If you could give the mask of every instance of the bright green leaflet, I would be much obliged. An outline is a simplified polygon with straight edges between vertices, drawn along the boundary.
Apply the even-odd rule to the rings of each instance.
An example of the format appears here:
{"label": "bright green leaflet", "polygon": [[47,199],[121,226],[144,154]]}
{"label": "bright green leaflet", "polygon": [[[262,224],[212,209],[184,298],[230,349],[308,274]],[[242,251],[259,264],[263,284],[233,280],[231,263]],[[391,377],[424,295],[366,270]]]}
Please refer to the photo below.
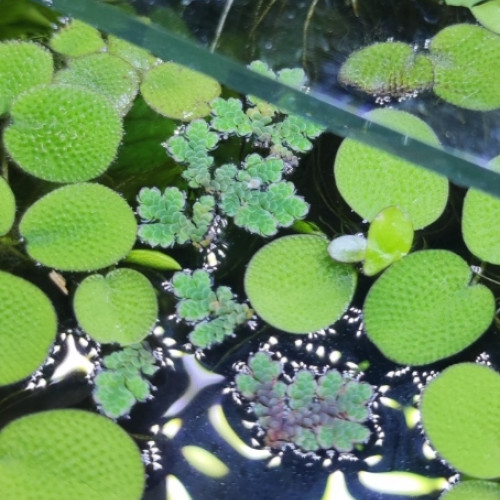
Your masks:
{"label": "bright green leaflet", "polygon": [[26,241],[26,248],[29,255],[46,266],[69,271],[92,271],[112,265],[127,255],[135,243],[137,228],[134,213],[125,200],[109,188],[96,184],[83,183],[70,185],[54,190],[33,204],[24,215],[20,224],[20,232]]}
{"label": "bright green leaflet", "polygon": [[63,85],[37,86],[24,93],[14,102],[11,112],[13,123],[6,128],[4,135],[5,146],[14,160],[22,169],[35,176],[45,180],[64,183],[85,181],[94,178],[103,173],[114,159],[122,136],[122,126],[120,117],[107,98],[88,89],[76,86]]}
{"label": "bright green leaflet", "polygon": [[0,385],[7,385],[21,380],[27,377],[42,364],[48,354],[49,349],[55,337],[57,325],[57,318],[53,305],[45,294],[34,285],[23,279],[0,270],[0,302],[2,309],[0,316]]}
{"label": "bright green leaflet", "polygon": [[106,46],[98,30],[78,20],[72,20],[53,35],[49,43],[51,48],[55,51],[66,56],[73,57],[77,57],[87,55],[95,52],[99,52],[104,50]]}
{"label": "bright green leaflet", "polygon": [[433,77],[433,71],[431,61],[424,55],[417,55],[411,45],[400,42],[384,42],[371,45],[354,52],[349,57],[342,65],[339,72],[339,81],[344,85],[356,88],[364,92],[378,96],[383,96],[387,95],[397,97],[409,95],[417,91],[422,91],[432,87]]}
{"label": "bright green leaflet", "polygon": [[236,328],[250,319],[253,313],[247,304],[236,303],[235,297],[231,289],[225,286],[214,287],[208,272],[198,269],[191,274],[184,272],[175,273],[172,279],[174,294],[180,300],[177,304],[177,313],[180,318],[193,323],[194,329],[189,335],[189,340],[197,347],[205,348],[223,342],[227,336],[233,336]]}
{"label": "bright green leaflet", "polygon": [[8,424],[0,433],[0,488],[3,500],[65,500],[72,499],[99,500],[140,500],[145,484],[145,473],[139,449],[126,432],[107,418],[83,410],[66,409],[41,412],[22,417]]}
{"label": "bright green leaflet", "polygon": [[280,238],[261,248],[252,258],[248,265],[244,280],[245,290],[253,307],[259,316],[273,326],[289,333],[309,333],[327,327],[338,319],[347,309],[354,293],[357,277],[355,270],[349,265],[334,262],[327,253],[328,240],[320,236],[308,235],[294,235]]}
{"label": "bright green leaflet", "polygon": [[[385,152],[351,139],[345,139],[338,150],[334,166],[334,173],[338,188],[342,196],[355,212],[368,221],[372,221],[379,212],[388,206],[395,206],[409,215],[415,230],[420,229],[432,223],[443,213],[448,197],[448,182],[446,178]],[[372,111],[366,115],[368,119],[416,139],[436,145],[440,144],[437,137],[429,126],[417,117],[405,112],[386,108]]]}
{"label": "bright green leaflet", "polygon": [[122,345],[136,344],[149,334],[155,324],[158,313],[158,307],[155,290],[148,279],[136,270],[122,268],[110,272],[106,276],[95,274],[85,278],[79,286],[74,297],[74,308],[76,317],[81,327],[92,337],[102,343],[118,343]]}
{"label": "bright green leaflet", "polygon": [[53,72],[53,60],[50,52],[38,44],[30,42],[10,41],[0,44],[0,115],[2,115],[10,110],[12,101],[21,93],[37,85],[48,84],[52,80]]}
{"label": "bright green leaflet", "polygon": [[440,500],[500,500],[500,484],[488,481],[472,480],[467,480],[454,486],[440,497]]}
{"label": "bright green leaflet", "polygon": [[370,225],[368,233],[365,259],[363,267],[363,273],[369,276],[373,276],[404,256],[410,251],[412,245],[414,233],[410,217],[396,207],[388,207],[380,212],[374,219]]}
{"label": "bright green leaflet", "polygon": [[106,53],[98,53],[70,60],[67,68],[57,73],[54,82],[85,87],[108,98],[120,116],[125,115],[131,107],[139,87],[139,77],[136,71],[126,62],[120,58]]}
{"label": "bright green leaflet", "polygon": [[471,24],[456,24],[441,30],[432,40],[430,48],[434,67],[434,74],[435,78],[434,91],[439,97],[457,106],[472,110],[485,111],[500,108],[500,92],[498,92],[498,83],[500,79],[500,36],[484,28]]}
{"label": "bright green leaflet", "polygon": [[370,339],[386,357],[397,363],[412,365],[424,365],[448,357],[461,351],[478,339],[490,325],[495,311],[495,302],[492,292],[481,284],[469,286],[472,274],[468,265],[461,257],[449,251],[443,250],[425,250],[410,254],[394,264],[386,270],[370,289],[363,308],[367,335]]}
{"label": "bright green leaflet", "polygon": [[467,475],[483,479],[491,479],[500,477],[500,384],[500,375],[488,366],[471,363],[460,363],[447,368],[424,389],[421,402],[422,423],[425,431],[433,446],[446,461],[459,471]]}
{"label": "bright green leaflet", "polygon": [[167,62],[154,67],[146,72],[141,87],[141,93],[149,106],[162,115],[187,122],[210,114],[210,102],[221,94],[221,88],[219,83],[211,78],[172,62]]}
{"label": "bright green leaflet", "polygon": [[445,4],[452,6],[457,6],[466,7],[470,8],[476,4],[482,1],[483,0],[445,0]]}
{"label": "bright green leaflet", "polygon": [[[335,370],[330,370],[317,377],[310,371],[300,370],[295,373],[294,379],[290,382],[282,376],[281,364],[277,361],[273,361],[269,353],[259,352],[248,360],[249,373],[241,373],[236,376],[236,387],[244,398],[252,402],[252,409],[258,419],[258,423],[266,434],[266,444],[272,448],[281,449],[288,444],[292,444],[306,451],[314,452],[323,449],[335,449],[340,452],[352,451],[355,445],[367,442],[371,433],[363,424],[368,418],[370,414],[368,406],[374,392],[369,384],[352,380]],[[281,408],[277,413],[276,408]]]}
{"label": "bright green leaflet", "polygon": [[484,26],[495,33],[500,34],[500,0],[489,0],[485,2],[475,6],[471,7],[471,11],[475,18]]}
{"label": "bright green leaflet", "polygon": [[181,265],[174,259],[168,255],[160,251],[144,249],[134,249],[125,257],[124,262],[143,266],[161,270],[172,270],[177,271],[182,269]]}
{"label": "bright green leaflet", "polygon": [[14,222],[15,217],[16,205],[15,198],[13,193],[9,185],[2,176],[0,179],[0,236],[4,235],[9,232]]}
{"label": "bright green leaflet", "polygon": [[127,414],[136,403],[145,401],[149,398],[152,386],[147,378],[155,374],[158,369],[155,358],[150,350],[144,344],[137,344],[126,347],[122,350],[104,357],[102,362],[103,368],[94,379],[95,386],[93,397],[103,413],[110,418],[118,418]]}
{"label": "bright green leaflet", "polygon": [[337,237],[330,242],[328,246],[328,252],[330,256],[333,259],[339,262],[348,263],[354,263],[359,262],[365,259],[367,243],[366,238],[360,234],[354,235],[344,235]]}

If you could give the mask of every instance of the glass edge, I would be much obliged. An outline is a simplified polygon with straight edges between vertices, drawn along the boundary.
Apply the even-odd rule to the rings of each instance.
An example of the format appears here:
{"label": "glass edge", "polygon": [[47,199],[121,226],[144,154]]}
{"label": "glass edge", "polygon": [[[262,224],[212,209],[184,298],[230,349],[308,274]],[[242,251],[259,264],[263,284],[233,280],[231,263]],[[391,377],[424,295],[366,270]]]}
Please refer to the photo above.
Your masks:
{"label": "glass edge", "polygon": [[64,15],[77,18],[103,31],[114,35],[147,49],[160,58],[173,61],[210,76],[230,88],[247,95],[254,95],[280,107],[323,125],[330,131],[342,137],[351,138],[395,155],[445,176],[456,185],[464,187],[473,187],[500,197],[500,185],[498,173],[486,168],[487,160],[450,148],[434,146],[414,139],[363,118],[345,106],[340,107],[324,99],[304,93],[254,72],[242,64],[216,53],[212,53],[207,57],[207,50],[154,24],[147,24],[117,8],[94,0],[30,0],[33,2],[53,9]]}

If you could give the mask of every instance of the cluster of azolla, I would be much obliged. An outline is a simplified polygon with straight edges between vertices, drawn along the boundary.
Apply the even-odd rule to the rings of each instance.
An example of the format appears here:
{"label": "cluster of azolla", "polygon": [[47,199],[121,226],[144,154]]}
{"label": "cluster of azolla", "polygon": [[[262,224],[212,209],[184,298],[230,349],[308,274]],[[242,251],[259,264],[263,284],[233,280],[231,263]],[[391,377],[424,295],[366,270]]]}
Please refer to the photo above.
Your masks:
{"label": "cluster of azolla", "polygon": [[[296,220],[304,217],[309,209],[303,198],[295,194],[295,185],[282,179],[284,172],[298,163],[297,155],[309,151],[312,146],[310,139],[317,137],[324,129],[300,117],[292,115],[257,98],[249,97],[246,110],[241,99],[231,98],[227,99],[217,98],[211,104],[211,118],[209,122],[199,119],[193,121],[164,143],[168,154],[177,162],[186,166],[182,175],[190,187],[203,192],[191,206],[192,219],[187,216],[185,202],[177,188],[169,186],[162,196],[158,190],[146,188],[140,191],[138,211],[143,220],[139,233],[140,238],[149,244],[166,247],[191,240],[194,244],[202,242],[210,226],[216,207],[221,215],[231,217],[236,225],[250,232],[267,236],[275,235],[279,227],[288,227]],[[269,148],[269,156],[264,157],[256,153],[249,154],[239,166],[232,163],[217,165],[210,152],[216,149],[222,139],[231,136],[241,137],[252,143],[255,148]],[[282,81],[292,86],[303,87],[305,79],[303,70],[284,70],[276,75],[264,63],[258,62],[251,65],[252,69]],[[178,201],[172,204],[166,202],[173,197]]]}
{"label": "cluster of azolla", "polygon": [[368,406],[373,397],[373,391],[371,386],[344,376],[336,370],[328,370],[319,376],[307,370],[301,370],[296,373],[292,382],[287,382],[283,374],[281,362],[272,360],[270,353],[259,352],[249,359],[247,373],[241,373],[236,376],[236,388],[243,397],[251,402],[251,408],[265,434],[264,441],[267,446],[276,449],[281,449],[285,446],[297,447],[304,452],[316,452],[333,449],[339,452],[350,452],[358,444],[366,443],[370,435],[369,429],[363,424],[368,418],[370,414]]}
{"label": "cluster of azolla", "polygon": [[136,403],[146,401],[150,396],[152,385],[146,377],[152,377],[159,368],[157,361],[152,352],[143,344],[136,344],[125,347],[121,350],[104,357],[102,361],[103,368],[95,378],[94,400],[99,404],[103,413],[109,417],[116,418],[127,414]]}
{"label": "cluster of azolla", "polygon": [[234,300],[234,295],[230,288],[225,286],[220,286],[214,289],[211,278],[208,272],[203,270],[196,270],[191,274],[184,272],[176,272],[172,279],[173,292],[179,300],[177,304],[177,316],[193,324],[194,328],[189,335],[189,339],[194,346],[204,348],[224,341],[226,337],[233,335],[236,327],[245,323],[251,318],[253,312],[247,304],[240,304]]}

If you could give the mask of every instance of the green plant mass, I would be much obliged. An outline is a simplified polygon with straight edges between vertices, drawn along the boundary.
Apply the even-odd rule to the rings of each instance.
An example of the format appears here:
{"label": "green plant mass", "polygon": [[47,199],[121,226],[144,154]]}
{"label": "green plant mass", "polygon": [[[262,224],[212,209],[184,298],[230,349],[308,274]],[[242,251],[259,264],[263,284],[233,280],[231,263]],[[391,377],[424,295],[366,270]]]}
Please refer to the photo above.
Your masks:
{"label": "green plant mass", "polygon": [[411,45],[400,42],[385,42],[371,45],[352,53],[339,70],[339,80],[342,84],[358,88],[363,91],[378,96],[402,96],[431,88],[433,81],[433,71],[431,61],[424,55],[416,54]]}
{"label": "green plant mass", "polygon": [[209,115],[211,110],[209,103],[221,94],[221,88],[219,83],[211,78],[172,62],[166,62],[152,68],[145,73],[141,88],[141,93],[148,104],[156,111],[165,116],[189,122],[195,119]]}
{"label": "green plant mass", "polygon": [[118,343],[122,345],[134,344],[140,341],[149,334],[155,324],[158,312],[158,308],[155,290],[148,279],[136,270],[121,268],[110,272],[106,276],[94,274],[84,279],[80,284],[74,296],[74,307],[76,318],[81,326],[88,334],[101,343]]}
{"label": "green plant mass", "polygon": [[[345,139],[339,148],[334,164],[334,173],[337,186],[342,196],[356,213],[371,222],[379,212],[388,206],[396,206],[410,217],[414,229],[420,229],[432,223],[443,213],[448,197],[448,182],[446,178],[421,168],[398,157],[351,139]],[[368,119],[416,139],[435,145],[439,144],[437,137],[430,127],[417,117],[405,112],[386,108],[374,110],[366,115]]]}
{"label": "green plant mass", "polygon": [[54,33],[50,41],[50,47],[55,51],[65,56],[74,57],[79,57],[101,51],[105,49],[105,43],[98,30],[89,25],[77,20],[73,20]]}
{"label": "green plant mass", "polygon": [[11,41],[0,44],[0,115],[2,115],[10,110],[12,102],[18,95],[34,86],[50,83],[53,75],[53,60],[49,51],[41,46],[32,42]]}
{"label": "green plant mass", "polygon": [[400,364],[423,365],[448,357],[459,352],[476,340],[486,331],[493,318],[495,307],[493,294],[487,287],[478,284],[470,286],[471,270],[463,259],[450,251],[442,250],[426,250],[413,253],[400,260],[387,269],[369,290],[363,309],[367,335],[386,357]]}
{"label": "green plant mass", "polygon": [[357,278],[356,272],[351,266],[335,262],[330,259],[327,251],[328,241],[321,236],[307,235],[294,235],[280,238],[266,245],[254,255],[248,265],[244,280],[246,292],[253,308],[265,321],[277,328],[290,333],[309,333],[327,327],[337,320],[347,309],[353,296]]}
{"label": "green plant mass", "polygon": [[0,270],[0,302],[2,306],[2,312],[0,316],[0,351],[2,355],[2,360],[0,364],[0,385],[7,385],[21,380],[27,377],[40,366],[47,356],[50,347],[54,340],[57,326],[57,317],[53,306],[49,299],[39,288],[28,281]]}
{"label": "green plant mass", "polygon": [[421,407],[423,427],[432,444],[442,457],[459,471],[470,476],[483,479],[491,479],[500,477],[500,410],[500,375],[488,366],[471,363],[460,363],[447,368],[427,385],[423,393]]}
{"label": "green plant mass", "polygon": [[82,410],[65,409],[41,412],[22,417],[10,423],[0,433],[0,488],[3,500],[29,500],[35,497],[40,500],[66,500],[70,498],[84,498],[88,500],[140,500],[145,484],[145,475],[139,450],[127,433],[108,419]]}
{"label": "green plant mass", "polygon": [[103,368],[94,379],[95,387],[93,397],[105,415],[112,418],[116,418],[126,415],[136,403],[145,401],[150,397],[152,386],[148,379],[156,373],[159,368],[151,351],[143,344],[137,344],[126,347],[103,358]]}
{"label": "green plant mass", "polygon": [[440,500],[500,500],[500,484],[491,481],[467,480],[454,486],[440,497]]}
{"label": "green plant mass", "polygon": [[24,170],[33,175],[42,179],[57,182],[76,182],[85,181],[96,177],[104,172],[114,158],[122,136],[122,125],[118,114],[109,101],[104,97],[84,87],[61,85],[38,86],[23,94],[13,103],[11,114],[13,122],[6,129],[4,135],[5,146],[16,163]]}
{"label": "green plant mass", "polygon": [[19,229],[26,242],[26,248],[31,257],[47,266],[62,270],[81,271],[97,270],[113,264],[126,256],[135,242],[137,227],[134,215],[129,205],[115,192],[101,185],[84,183],[70,185],[57,189],[46,195],[30,207],[22,218]]}
{"label": "green plant mass", "polygon": [[9,232],[14,222],[16,208],[15,199],[14,195],[8,183],[0,176],[0,236],[1,236]]}
{"label": "green plant mass", "polygon": [[368,405],[373,396],[373,390],[369,384],[350,379],[335,370],[330,370],[319,376],[308,370],[298,370],[290,383],[284,380],[280,362],[272,360],[270,355],[260,351],[248,360],[248,373],[241,373],[236,376],[236,388],[245,399],[252,402],[252,410],[265,434],[264,440],[266,445],[278,449],[291,444],[306,452],[314,452],[324,449],[334,449],[340,452],[349,452],[358,444],[367,442],[371,433],[364,424],[370,414]]}
{"label": "green plant mass", "polygon": [[443,99],[458,106],[469,109],[486,111],[500,108],[500,93],[496,90],[500,75],[500,37],[484,28],[470,24],[456,24],[448,27],[439,32],[433,39],[430,46],[431,54],[434,64],[434,92]]}

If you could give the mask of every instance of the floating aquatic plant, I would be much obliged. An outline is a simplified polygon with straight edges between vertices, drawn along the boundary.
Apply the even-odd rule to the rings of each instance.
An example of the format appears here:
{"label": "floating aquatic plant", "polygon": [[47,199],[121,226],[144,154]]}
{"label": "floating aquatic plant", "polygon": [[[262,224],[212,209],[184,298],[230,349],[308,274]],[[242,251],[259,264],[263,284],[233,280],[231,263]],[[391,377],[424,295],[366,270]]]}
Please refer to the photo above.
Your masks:
{"label": "floating aquatic plant", "polygon": [[4,143],[13,160],[24,170],[33,175],[42,179],[57,182],[76,182],[85,181],[96,177],[104,172],[115,157],[122,135],[122,124],[119,116],[107,98],[85,88],[60,84],[36,87],[24,93],[13,103],[11,111],[12,122],[4,131]]}
{"label": "floating aquatic plant", "polygon": [[189,340],[197,347],[205,348],[221,342],[227,337],[234,335],[235,329],[249,320],[253,312],[247,305],[236,302],[234,294],[229,287],[221,286],[214,288],[209,273],[203,270],[195,270],[192,274],[181,272],[175,273],[172,279],[173,290],[176,297],[180,299],[177,305],[177,313],[179,317],[194,324],[194,328],[189,335]]}
{"label": "floating aquatic plant", "polygon": [[265,434],[264,440],[266,445],[276,449],[281,449],[288,445],[294,446],[305,452],[316,452],[322,450],[334,449],[340,452],[349,452],[358,444],[367,442],[370,436],[370,430],[363,424],[368,418],[370,413],[368,407],[373,395],[371,385],[348,378],[333,369],[318,375],[308,370],[303,369],[296,372],[291,383],[284,380],[281,363],[273,360],[268,353],[260,352],[249,358],[247,371],[236,376],[236,388],[243,397],[251,402],[251,408]]}
{"label": "floating aquatic plant", "polygon": [[108,52],[112,55],[119,57],[131,65],[141,75],[155,65],[159,60],[152,55],[146,50],[118,37],[112,35],[108,35],[107,40]]}
{"label": "floating aquatic plant", "polygon": [[413,253],[396,262],[382,274],[370,289],[366,298],[363,309],[367,335],[383,354],[396,363],[414,365],[423,365],[448,357],[461,351],[478,339],[489,326],[493,318],[495,307],[495,301],[492,292],[482,284],[470,285],[472,273],[466,262],[455,253],[444,250],[425,250]]}
{"label": "floating aquatic plant", "polygon": [[471,12],[474,16],[478,22],[488,29],[500,35],[500,0],[489,0],[478,4],[476,1],[474,6],[470,7]]}
{"label": "floating aquatic plant", "polygon": [[172,62],[166,62],[150,68],[144,75],[140,89],[143,96],[149,106],[162,115],[179,120],[190,121],[210,114],[210,102],[221,94],[221,87],[217,81],[209,77],[180,65]]}
{"label": "floating aquatic plant", "polygon": [[0,178],[0,236],[4,235],[9,232],[14,222],[16,208],[16,204],[14,195],[9,185],[2,176]]}
{"label": "floating aquatic plant", "polygon": [[2,314],[0,314],[0,351],[2,355],[2,360],[0,364],[0,385],[7,385],[21,380],[27,377],[40,366],[47,356],[50,347],[55,337],[57,325],[57,317],[53,306],[49,299],[38,287],[27,281],[4,271],[0,271],[0,302],[2,306]]}
{"label": "floating aquatic plant", "polygon": [[158,307],[155,290],[148,279],[141,273],[132,269],[120,268],[110,272],[105,276],[98,274],[90,275],[81,282],[76,291],[73,304],[76,317],[80,325],[86,333],[101,343],[118,343],[122,345],[134,344],[140,341],[150,333],[156,321],[158,313]]}
{"label": "floating aquatic plant", "polygon": [[457,484],[443,494],[440,498],[440,500],[500,500],[500,484],[495,482],[475,480],[467,480]]}
{"label": "floating aquatic plant", "polygon": [[2,115],[10,110],[12,101],[21,93],[35,86],[50,83],[53,75],[53,60],[49,51],[38,44],[30,42],[18,41],[10,41],[8,42],[0,43],[0,115]]}
{"label": "floating aquatic plant", "polygon": [[54,82],[59,83],[81,86],[89,89],[108,98],[111,102],[121,117],[129,110],[138,91],[139,85],[139,76],[133,67],[121,58],[105,53],[98,53],[70,60],[67,68],[60,71],[55,75]]}
{"label": "floating aquatic plant", "polygon": [[190,218],[185,214],[186,208],[186,193],[175,187],[167,187],[163,194],[156,188],[142,188],[138,196],[138,213],[142,219],[139,229],[138,236],[144,242],[152,246],[170,247],[176,244],[184,244],[188,242],[198,243],[202,242],[212,222],[214,215],[215,201],[213,197],[209,195],[202,196],[191,206],[192,214]]}
{"label": "floating aquatic plant", "polygon": [[26,242],[26,249],[29,255],[46,266],[69,271],[90,271],[110,266],[126,256],[136,241],[137,225],[132,210],[125,200],[109,188],[97,184],[83,183],[65,186],[51,192],[33,204],[26,212],[21,221],[19,229]]}
{"label": "floating aquatic plant", "polygon": [[486,111],[500,108],[500,93],[496,91],[497,84],[500,79],[500,36],[484,28],[471,24],[456,24],[443,29],[432,39],[430,48],[434,66],[434,92],[444,100],[461,107],[474,110]]}
{"label": "floating aquatic plant", "polygon": [[98,500],[116,498],[123,500],[140,500],[145,484],[145,474],[139,450],[127,433],[107,418],[85,411],[73,409],[62,409],[31,414],[13,421],[0,431],[0,488],[3,500],[27,500],[35,497],[39,500],[66,500],[70,498],[84,498],[88,500]]}
{"label": "floating aquatic plant", "polygon": [[[500,200],[496,197],[472,188],[468,190],[464,200],[462,218],[462,232],[465,243],[471,252],[476,256],[482,260],[494,264],[500,264],[500,239],[497,232],[492,229],[497,223],[500,217]],[[489,164],[494,170],[497,169],[500,163],[500,157],[493,158]]]}
{"label": "floating aquatic plant", "polygon": [[431,88],[433,83],[433,71],[432,64],[428,57],[421,54],[417,54],[411,45],[400,42],[384,42],[370,45],[352,53],[339,70],[339,81],[344,85],[355,88],[376,96],[402,97]]}
{"label": "floating aquatic plant", "polygon": [[127,255],[123,261],[123,262],[147,267],[160,270],[172,270],[177,271],[182,269],[181,265],[176,260],[164,253],[159,251],[146,249],[133,249]]}
{"label": "floating aquatic plant", "polygon": [[396,207],[387,207],[376,216],[369,227],[367,238],[360,234],[354,235],[343,235],[333,239],[328,246],[328,253],[337,262],[352,263],[364,261],[362,272],[368,276],[373,276],[404,256],[410,251],[414,234],[412,223],[407,215]]}
{"label": "floating aquatic plant", "polygon": [[[341,195],[356,213],[371,222],[379,212],[387,207],[394,206],[408,214],[415,230],[420,229],[432,223],[443,213],[448,197],[448,182],[446,178],[435,173],[423,169],[416,165],[391,154],[363,144],[353,139],[344,139],[335,157],[334,170],[336,183]],[[429,126],[417,117],[405,112],[386,108],[375,110],[367,114],[366,118],[413,138],[435,145],[439,144],[437,137]]]}
{"label": "floating aquatic plant", "polygon": [[56,52],[69,57],[78,57],[97,52],[101,52],[105,50],[106,45],[98,30],[87,24],[78,20],[72,20],[54,33],[49,42],[50,47]]}
{"label": "floating aquatic plant", "polygon": [[93,397],[105,415],[112,418],[117,418],[128,414],[133,406],[138,402],[144,402],[150,397],[152,386],[148,379],[156,373],[159,368],[156,359],[149,349],[143,344],[137,344],[128,346],[103,358],[102,362],[103,367],[94,380],[95,386]]}
{"label": "floating aquatic plant", "polygon": [[329,258],[327,250],[328,242],[324,237],[312,235],[293,235],[280,238],[264,246],[250,260],[244,278],[245,290],[253,307],[259,316],[273,326],[289,333],[309,333],[327,327],[338,319],[347,309],[354,293],[357,279],[356,272],[352,266],[335,262]]}
{"label": "floating aquatic plant", "polygon": [[426,386],[423,393],[421,403],[422,424],[426,434],[437,451],[443,458],[462,473],[481,479],[491,479],[500,477],[500,403],[500,375],[491,368],[486,366],[472,363],[459,363],[446,369]]}

